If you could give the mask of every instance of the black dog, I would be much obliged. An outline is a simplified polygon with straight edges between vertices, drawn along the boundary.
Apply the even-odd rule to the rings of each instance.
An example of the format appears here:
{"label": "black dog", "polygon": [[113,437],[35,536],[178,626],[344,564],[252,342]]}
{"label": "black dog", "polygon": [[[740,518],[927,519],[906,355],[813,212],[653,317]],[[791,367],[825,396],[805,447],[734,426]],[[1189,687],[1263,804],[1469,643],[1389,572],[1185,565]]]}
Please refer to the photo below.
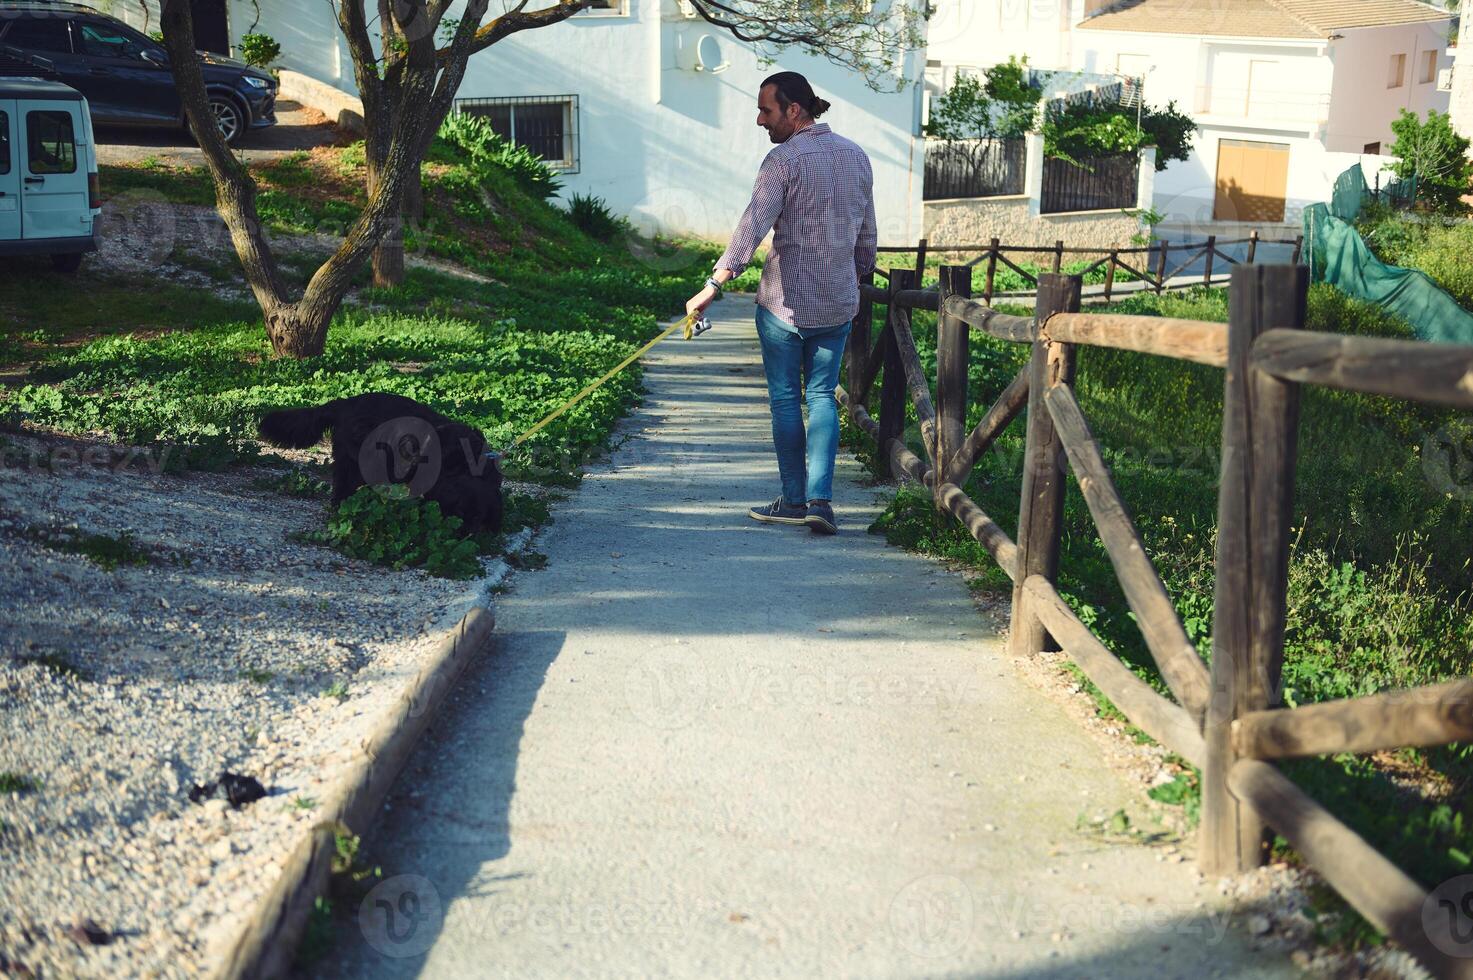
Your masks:
{"label": "black dog", "polygon": [[487,455],[485,438],[480,431],[436,412],[409,398],[387,393],[368,393],[330,401],[320,406],[272,411],[260,418],[259,433],[264,442],[286,448],[307,448],[317,443],[329,428],[332,432],[332,504],[336,506],[364,485],[405,484],[416,495],[438,503],[443,513],[461,518],[465,533],[499,532],[502,522],[501,471],[495,459]]}

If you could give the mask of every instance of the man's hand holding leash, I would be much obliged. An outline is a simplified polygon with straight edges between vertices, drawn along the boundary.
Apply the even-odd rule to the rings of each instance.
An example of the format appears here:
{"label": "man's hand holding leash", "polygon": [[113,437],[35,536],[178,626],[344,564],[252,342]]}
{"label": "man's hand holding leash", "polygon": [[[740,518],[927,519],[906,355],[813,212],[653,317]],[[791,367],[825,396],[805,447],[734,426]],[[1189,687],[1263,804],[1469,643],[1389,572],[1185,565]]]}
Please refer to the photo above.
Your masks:
{"label": "man's hand holding leash", "polygon": [[712,276],[708,276],[702,289],[688,300],[686,305],[687,315],[693,322],[693,335],[698,336],[711,328],[711,324],[704,314],[710,304],[722,296],[724,284],[732,278],[732,272],[723,269],[715,271]]}

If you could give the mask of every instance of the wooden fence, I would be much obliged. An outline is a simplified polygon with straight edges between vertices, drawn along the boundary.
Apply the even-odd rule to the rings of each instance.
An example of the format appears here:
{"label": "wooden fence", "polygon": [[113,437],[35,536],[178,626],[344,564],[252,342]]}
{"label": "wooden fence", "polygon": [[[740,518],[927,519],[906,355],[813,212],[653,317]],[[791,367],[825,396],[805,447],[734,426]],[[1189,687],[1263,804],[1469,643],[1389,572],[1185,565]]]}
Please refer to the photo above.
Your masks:
{"label": "wooden fence", "polygon": [[[1254,264],[1259,244],[1294,245],[1291,263],[1297,264],[1302,253],[1303,235],[1290,239],[1263,239],[1255,229],[1247,238],[1219,239],[1213,234],[1200,242],[1177,243],[1161,240],[1145,246],[1105,249],[1085,247],[1067,247],[1061,239],[1052,246],[1004,245],[995,237],[986,245],[935,245],[922,238],[916,246],[880,246],[879,253],[916,254],[915,270],[918,276],[923,274],[928,254],[975,255],[961,265],[969,269],[985,262],[982,300],[988,304],[997,296],[1010,293],[995,291],[997,267],[1001,265],[1014,271],[1037,290],[1039,280],[1036,274],[1023,268],[1005,254],[1048,256],[1052,272],[1060,273],[1065,255],[1099,256],[1096,260],[1077,273],[1082,277],[1104,267],[1103,299],[1108,302],[1112,298],[1119,269],[1152,287],[1156,293],[1212,282],[1215,275],[1220,279],[1223,270],[1239,264]],[[1199,259],[1205,260],[1201,277],[1173,282],[1184,270]],[[1246,254],[1241,260],[1223,253],[1222,248],[1246,243]],[[882,277],[888,277],[889,271],[881,269],[876,272]],[[1174,249],[1178,253],[1174,265],[1170,258]]]}
{"label": "wooden fence", "polygon": [[925,156],[923,199],[928,200],[1018,195],[1024,193],[1026,170],[1026,142],[1022,140],[990,139],[986,140],[928,141]]}
{"label": "wooden fence", "polygon": [[1079,164],[1056,158],[1045,158],[1043,163],[1040,210],[1045,214],[1111,209],[1133,208],[1137,205],[1140,153],[1130,153],[1091,158]]}
{"label": "wooden fence", "polygon": [[[836,396],[856,425],[873,437],[893,473],[931,488],[936,509],[960,521],[1014,581],[1010,645],[1020,655],[1061,647],[1131,722],[1202,770],[1203,788],[1198,864],[1210,874],[1247,870],[1266,858],[1265,825],[1280,833],[1366,918],[1406,947],[1438,976],[1473,978],[1473,960],[1448,955],[1439,940],[1457,938],[1447,917],[1424,917],[1424,889],[1280,773],[1271,760],[1343,752],[1368,752],[1473,739],[1473,679],[1289,709],[1279,706],[1300,387],[1308,383],[1473,410],[1473,347],[1306,332],[1307,269],[1299,265],[1242,264],[1232,269],[1228,324],[1154,317],[1079,313],[1081,277],[1042,274],[1034,317],[1008,316],[972,299],[972,267],[943,265],[938,287],[918,290],[915,270],[895,269],[884,289],[866,282],[850,345],[846,387]],[[1210,668],[1198,655],[1136,529],[1075,395],[1075,363],[1080,346],[1113,347],[1225,368],[1213,650]],[[1057,592],[1065,485],[1071,469],[1170,698],[1159,693],[1113,655]],[[1026,417],[1026,446],[1016,542],[962,490],[976,462],[1018,416]],[[1029,364],[1000,392],[974,393],[995,399],[978,424],[967,433],[969,333],[973,329],[1032,348]],[[930,390],[911,334],[911,311],[920,307],[938,311],[935,393]],[[908,395],[918,421],[923,459],[903,439]],[[873,305],[885,306],[882,331],[872,337]],[[878,420],[868,413],[878,377]]]}

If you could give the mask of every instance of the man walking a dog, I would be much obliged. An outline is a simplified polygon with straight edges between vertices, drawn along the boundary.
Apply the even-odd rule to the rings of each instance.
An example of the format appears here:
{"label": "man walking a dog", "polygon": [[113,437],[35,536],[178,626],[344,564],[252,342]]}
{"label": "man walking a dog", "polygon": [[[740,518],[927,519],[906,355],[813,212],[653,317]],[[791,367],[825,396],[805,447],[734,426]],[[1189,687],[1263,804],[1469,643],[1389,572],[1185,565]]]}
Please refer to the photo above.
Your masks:
{"label": "man walking a dog", "polygon": [[[798,72],[780,72],[765,79],[759,89],[757,121],[775,145],[759,168],[751,201],[706,286],[687,302],[687,313],[700,314],[749,263],[759,243],[772,231],[774,239],[764,265],[757,294],[756,326],[762,350],[782,492],[773,503],[751,508],[749,515],[757,521],[808,526],[814,533],[835,534],[838,528],[830,502],[839,428],[835,395],[845,343],[859,304],[858,279],[874,269],[877,241],[870,160],[857,144],[836,134],[816,119],[830,107]],[[805,433],[801,406],[806,399],[809,424]]]}

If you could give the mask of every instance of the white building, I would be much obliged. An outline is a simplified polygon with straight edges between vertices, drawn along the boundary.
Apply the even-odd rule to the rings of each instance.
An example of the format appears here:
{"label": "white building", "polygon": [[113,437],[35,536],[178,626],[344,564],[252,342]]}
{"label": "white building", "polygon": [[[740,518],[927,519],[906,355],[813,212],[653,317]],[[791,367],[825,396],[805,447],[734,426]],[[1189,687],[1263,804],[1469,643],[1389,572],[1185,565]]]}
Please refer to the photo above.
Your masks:
{"label": "white building", "polygon": [[1393,138],[1389,125],[1403,108],[1423,115],[1428,109],[1448,110],[1448,93],[1439,88],[1439,75],[1448,65],[1449,13],[1412,0],[1362,0],[1352,3],[1317,0],[1138,0],[1106,9],[1076,26],[1076,59],[1084,70],[1146,74],[1145,95],[1153,105],[1173,100],[1200,124],[1190,160],[1169,166],[1156,180],[1155,207],[1171,221],[1201,225],[1210,222],[1296,223],[1304,205],[1327,200],[1334,177],[1360,158],[1368,175],[1374,174]]}
{"label": "white building", "polygon": [[1190,160],[1172,164],[1155,178],[1154,207],[1172,224],[1197,228],[1215,222],[1296,223],[1303,205],[1327,199],[1335,176],[1362,157],[1368,175],[1378,170],[1399,110],[1448,110],[1449,12],[1412,0],[998,0],[940,0],[933,23],[940,23],[944,40],[929,51],[931,79],[948,74],[948,65],[991,65],[1026,51],[1032,65],[1145,78],[1146,101],[1157,106],[1173,101],[1200,124]]}
{"label": "white building", "polygon": [[1455,49],[1455,61],[1449,82],[1450,92],[1450,111],[1453,125],[1464,138],[1473,139],[1473,0],[1462,0],[1459,41]]}
{"label": "white building", "polygon": [[[772,145],[756,123],[756,97],[761,78],[781,69],[802,71],[832,108],[822,121],[863,145],[872,160],[880,242],[911,243],[921,236],[921,52],[912,52],[897,69],[901,92],[873,92],[858,74],[795,51],[778,52],[778,65],[763,65],[753,47],[696,17],[676,0],[598,0],[600,5],[553,26],[514,34],[472,58],[458,93],[462,105],[483,112],[563,169],[564,195],[594,194],[644,229],[725,239],[748,202],[757,167]],[[228,0],[228,29],[233,44],[254,24],[283,45],[278,65],[355,94],[352,62],[330,3],[293,0]],[[136,22],[139,4],[117,2],[113,14]],[[223,5],[227,0],[196,0],[196,6]]]}

